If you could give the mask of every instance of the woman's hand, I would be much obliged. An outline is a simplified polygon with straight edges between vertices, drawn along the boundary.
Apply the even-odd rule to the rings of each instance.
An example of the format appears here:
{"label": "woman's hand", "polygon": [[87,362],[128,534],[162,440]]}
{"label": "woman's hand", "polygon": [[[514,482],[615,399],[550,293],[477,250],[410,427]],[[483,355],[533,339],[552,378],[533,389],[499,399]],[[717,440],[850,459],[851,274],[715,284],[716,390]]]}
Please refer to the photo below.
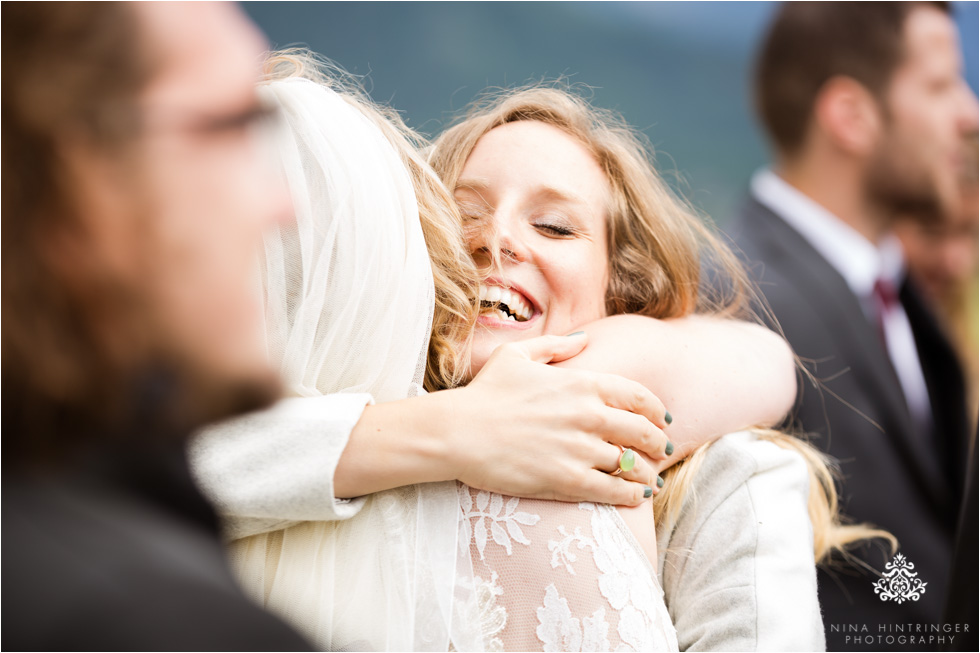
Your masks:
{"label": "woman's hand", "polygon": [[616,477],[608,473],[617,469],[622,446],[641,451],[654,460],[666,459],[665,408],[658,398],[640,384],[609,374],[555,368],[545,364],[571,358],[583,350],[588,338],[582,333],[569,336],[545,336],[499,347],[469,386],[367,408],[352,434],[334,477],[336,496],[355,496],[413,483],[457,479],[474,487],[522,497],[637,505],[657,490],[656,471],[638,455],[633,469]]}
{"label": "woman's hand", "polygon": [[541,364],[565,360],[579,354],[587,343],[584,332],[570,336],[546,336],[499,346],[469,386],[445,395],[452,400],[456,426],[449,435],[453,441],[456,478],[473,487],[524,497],[570,501],[592,501],[634,506],[656,490],[656,472],[638,456],[633,470],[614,477],[608,473],[617,469],[622,447],[635,449],[655,460],[666,458],[665,407],[655,395],[638,383],[614,375],[583,371],[562,370]]}

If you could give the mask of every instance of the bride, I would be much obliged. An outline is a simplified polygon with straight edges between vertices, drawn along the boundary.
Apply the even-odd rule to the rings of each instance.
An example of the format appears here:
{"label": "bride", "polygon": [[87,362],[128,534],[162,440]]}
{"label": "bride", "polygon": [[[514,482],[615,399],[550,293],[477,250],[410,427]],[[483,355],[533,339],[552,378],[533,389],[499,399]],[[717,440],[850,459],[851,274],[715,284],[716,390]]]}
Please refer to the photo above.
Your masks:
{"label": "bride", "polygon": [[[675,648],[676,642],[651,562],[657,559],[656,540],[648,531],[634,532],[613,507],[516,499],[491,492],[543,497],[548,490],[517,482],[475,457],[452,476],[405,478],[385,447],[355,447],[351,434],[365,418],[359,411],[370,401],[410,404],[462,390],[418,396],[424,375],[427,387],[452,386],[467,370],[458,360],[470,322],[443,276],[456,274],[455,290],[475,297],[476,281],[452,246],[453,228],[433,216],[452,207],[393,119],[302,64],[302,59],[283,57],[264,93],[284,111],[279,148],[296,207],[297,223],[267,238],[264,279],[270,350],[297,399],[269,412],[217,427],[199,437],[193,454],[199,479],[229,518],[233,557],[247,591],[303,629],[322,648],[476,650],[482,648]],[[696,318],[679,327],[643,318],[643,327],[612,317],[607,334],[593,324],[586,354],[639,335],[631,352],[665,376],[677,376],[669,404],[687,418],[670,428],[676,451],[659,428],[648,428],[650,460],[639,459],[622,475],[650,483],[647,494],[654,493],[653,470],[690,451],[711,434],[778,420],[793,398],[792,368],[783,345],[752,327]],[[514,384],[523,379],[497,372],[508,357],[572,358],[585,344],[581,335],[505,346],[491,356],[469,387]],[[560,472],[579,473],[564,451],[534,449],[534,438],[512,441],[510,467],[555,474],[552,463],[561,462]],[[615,446],[607,450],[581,438],[566,445],[590,451],[601,478],[619,481],[606,472],[629,467],[628,456]],[[670,420],[657,399],[635,392],[638,411],[665,427]],[[486,403],[481,420],[492,424],[508,417],[499,405]],[[635,429],[637,416],[624,412],[611,430]],[[442,425],[417,418],[395,426],[438,430]],[[475,480],[473,490],[453,483],[415,483],[455,478]],[[346,491],[335,491],[334,473],[350,476]],[[549,387],[527,388],[546,398]],[[426,347],[431,326],[435,346]],[[472,449],[488,444],[474,438]]]}

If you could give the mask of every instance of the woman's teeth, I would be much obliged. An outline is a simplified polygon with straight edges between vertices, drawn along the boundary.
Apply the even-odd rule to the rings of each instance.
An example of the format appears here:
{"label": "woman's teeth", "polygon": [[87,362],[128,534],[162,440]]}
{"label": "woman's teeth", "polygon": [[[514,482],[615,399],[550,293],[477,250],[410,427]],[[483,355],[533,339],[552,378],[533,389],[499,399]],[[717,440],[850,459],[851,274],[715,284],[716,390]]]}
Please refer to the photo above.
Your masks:
{"label": "woman's teeth", "polygon": [[532,311],[531,307],[522,295],[508,288],[480,285],[480,299],[486,313],[494,314],[502,320],[525,321],[531,317]]}

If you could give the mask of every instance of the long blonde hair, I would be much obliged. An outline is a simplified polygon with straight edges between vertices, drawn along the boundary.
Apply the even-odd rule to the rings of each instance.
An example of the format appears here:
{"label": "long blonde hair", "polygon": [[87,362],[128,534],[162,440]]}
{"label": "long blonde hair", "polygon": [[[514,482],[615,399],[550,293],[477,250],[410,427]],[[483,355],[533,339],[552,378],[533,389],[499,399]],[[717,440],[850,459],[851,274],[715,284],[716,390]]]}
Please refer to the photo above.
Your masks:
{"label": "long blonde hair", "polygon": [[307,79],[332,89],[374,123],[397,151],[410,173],[419,208],[421,226],[431,262],[435,288],[435,306],[424,383],[428,391],[455,386],[462,382],[468,366],[468,346],[479,309],[477,298],[479,275],[465,246],[458,209],[444,185],[420,153],[428,145],[423,137],[409,128],[396,111],[371,100],[354,77],[309,50],[295,48],[272,52],[265,65],[266,80],[270,81],[291,78]]}
{"label": "long blonde hair", "polygon": [[[560,128],[588,149],[607,175],[613,192],[608,214],[610,278],[606,293],[607,314],[633,313],[663,319],[699,313],[728,317],[750,318],[757,295],[737,257],[688,205],[677,197],[654,169],[652,149],[645,139],[615,114],[595,107],[571,89],[539,85],[512,90],[491,91],[473,103],[460,120],[436,138],[428,159],[447,187],[453,189],[467,160],[480,138],[495,127],[518,121],[538,121]],[[810,479],[809,512],[814,531],[815,559],[819,561],[857,541],[874,536],[894,540],[891,535],[862,525],[844,525],[840,522],[833,469],[824,455],[803,440],[777,431],[758,429],[759,436],[781,447],[799,452],[806,461]],[[665,472],[665,487],[653,503],[657,525],[674,523],[710,444],[699,448],[687,459]],[[711,283],[703,283],[702,266],[711,271]]]}

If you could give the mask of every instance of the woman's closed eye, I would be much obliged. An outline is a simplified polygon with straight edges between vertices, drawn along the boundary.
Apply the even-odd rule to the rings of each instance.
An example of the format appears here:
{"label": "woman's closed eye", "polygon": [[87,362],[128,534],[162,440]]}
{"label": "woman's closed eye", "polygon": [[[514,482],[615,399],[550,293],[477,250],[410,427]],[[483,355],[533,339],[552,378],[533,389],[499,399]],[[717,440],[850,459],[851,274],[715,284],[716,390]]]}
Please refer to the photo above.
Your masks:
{"label": "woman's closed eye", "polygon": [[457,207],[463,220],[467,222],[473,222],[487,219],[491,213],[489,209],[484,205],[473,202],[457,200]]}
{"label": "woman's closed eye", "polygon": [[555,237],[568,237],[575,236],[579,231],[568,222],[563,220],[550,218],[545,218],[534,221],[533,225],[540,231]]}

